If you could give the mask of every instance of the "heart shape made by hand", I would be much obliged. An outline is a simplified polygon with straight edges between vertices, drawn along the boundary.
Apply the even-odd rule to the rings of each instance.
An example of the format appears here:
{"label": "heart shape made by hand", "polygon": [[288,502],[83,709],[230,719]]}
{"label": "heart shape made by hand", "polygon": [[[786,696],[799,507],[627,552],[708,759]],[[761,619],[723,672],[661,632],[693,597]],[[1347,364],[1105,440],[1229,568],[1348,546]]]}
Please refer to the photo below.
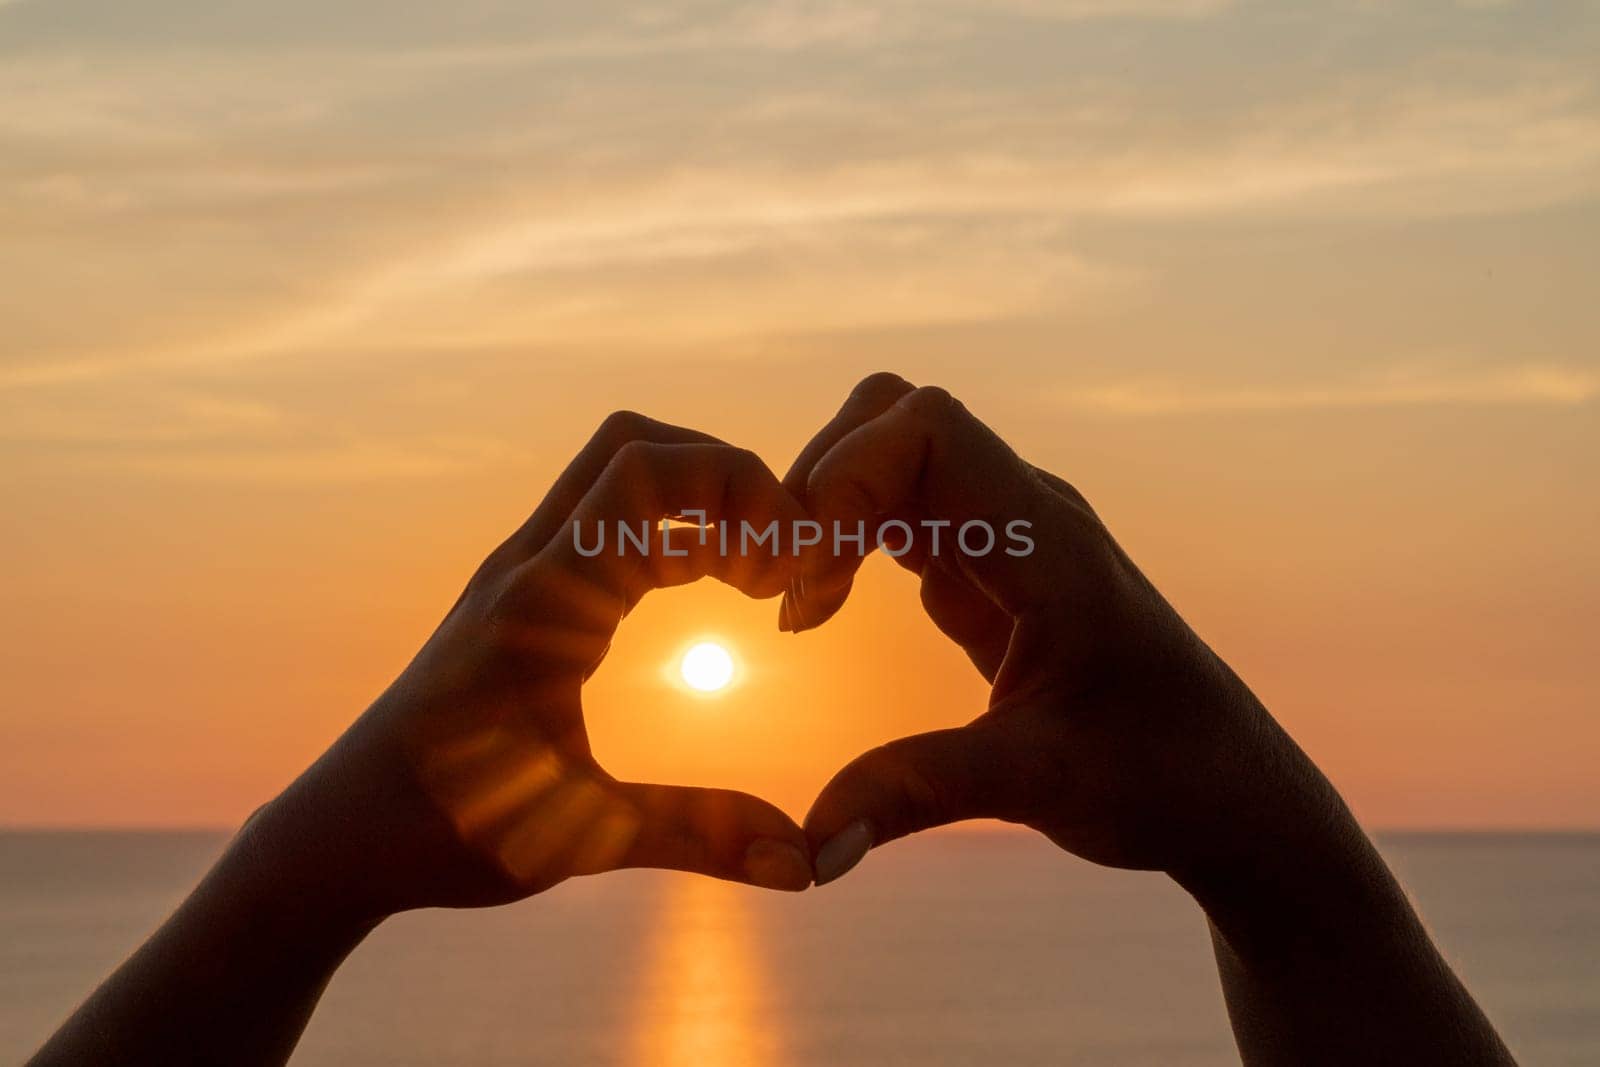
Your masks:
{"label": "heart shape made by hand", "polygon": [[[580,699],[583,684],[605,656],[620,621],[648,591],[713,576],[754,598],[771,598],[791,588],[799,565],[789,535],[805,511],[758,457],[708,436],[626,413],[609,418],[522,527],[488,557],[434,637],[369,715],[398,737],[430,814],[443,825],[437,850],[456,840],[479,862],[477,876],[430,889],[430,895],[461,903],[488,903],[533,893],[571,875],[640,866],[676,868],[783,889],[803,889],[813,878],[804,835],[794,821],[770,804],[738,791],[622,782],[604,770],[591,752]],[[747,524],[776,531],[771,550],[739,554],[664,521],[688,516],[712,528]],[[592,538],[600,530],[627,532],[603,547]]]}
{"label": "heart shape made by hand", "polygon": [[[878,374],[861,383],[780,481],[756,455],[700,433],[625,413],[608,419],[525,524],[490,555],[416,661],[352,731],[357,747],[400,749],[419,789],[410,824],[434,825],[407,859],[442,872],[408,897],[432,903],[494,903],[535,892],[569,876],[627,867],[668,867],[789,890],[838,877],[873,846],[940,823],[983,817],[1020,821],[1097,863],[1174,870],[1192,859],[1195,842],[1259,822],[1262,762],[1276,775],[1300,773],[1292,744],[1126,558],[1082,496],[1063,480],[1026,462],[947,393]],[[905,737],[868,751],[833,776],[800,826],[773,805],[741,791],[620,781],[592,755],[580,695],[622,620],[647,591],[713,576],[755,599],[782,595],[778,629],[798,633],[820,626],[843,605],[863,557],[878,546],[920,578],[922,607],[991,685],[986,709],[964,726]],[[1316,791],[1291,781],[1277,786],[1317,803]],[[1178,706],[1205,706],[1206,714],[1171,715]]]}

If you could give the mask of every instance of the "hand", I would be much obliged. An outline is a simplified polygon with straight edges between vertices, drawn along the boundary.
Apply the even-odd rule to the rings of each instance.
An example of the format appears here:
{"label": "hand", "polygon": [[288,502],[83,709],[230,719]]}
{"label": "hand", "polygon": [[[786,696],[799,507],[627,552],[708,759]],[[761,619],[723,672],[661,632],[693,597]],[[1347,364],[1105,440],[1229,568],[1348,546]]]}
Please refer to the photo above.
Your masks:
{"label": "hand", "polygon": [[[795,560],[789,551],[725,557],[681,526],[670,533],[673,555],[663,555],[660,530],[650,553],[617,552],[617,520],[635,530],[684,510],[703,509],[707,522],[749,520],[762,527],[776,517],[785,532],[802,509],[757,457],[707,436],[626,413],[611,417],[564,473],[528,522],[488,557],[431,639],[399,678],[304,777],[256,818],[287,825],[320,885],[336,885],[365,912],[382,914],[420,906],[479,906],[514,901],[574,875],[625,867],[669,867],[781,889],[803,890],[812,880],[804,835],[788,816],[755,797],[730,791],[619,782],[604,771],[589,750],[581,707],[581,684],[603,658],[617,624],[647,590],[714,575],[754,597],[772,597],[788,586]],[[601,553],[587,558],[574,545],[575,522],[589,547],[602,523],[611,539]]]}
{"label": "hand", "polygon": [[[921,599],[932,620],[963,649],[993,687],[988,708],[967,726],[900,739],[866,753],[839,772],[818,796],[805,824],[815,850],[818,884],[842,874],[872,846],[939,824],[985,816],[1036,828],[1066,850],[1101,864],[1185,874],[1281,835],[1305,835],[1306,817],[1319,822],[1340,805],[1329,785],[1232,672],[1198,638],[1123,553],[1082,495],[1060,478],[1028,464],[946,392],[915,387],[892,375],[875,375],[860,383],[836,417],[805,448],[783,483],[826,528],[899,519],[914,530],[913,548],[897,560],[921,577]],[[808,557],[796,594],[785,598],[780,626],[798,630],[820,625],[844,604],[859,555]],[[956,535],[963,522],[982,521],[998,532],[1019,519],[1036,547],[1029,556],[1009,555],[1002,543],[983,556],[961,551]],[[937,556],[923,520],[947,520]],[[898,530],[885,537],[896,548],[904,536]]]}
{"label": "hand", "polygon": [[[626,415],[609,419],[527,523],[487,559],[436,633],[398,680],[311,769],[254,817],[180,909],[74,1013],[31,1063],[284,1063],[335,968],[381,917],[407,907],[491,905],[531,894],[572,875],[630,866],[673,867],[782,889],[804,889],[814,872],[802,846],[815,847],[817,882],[837,877],[874,845],[939,823],[988,815],[1027,824],[1097,863],[1166,869],[1193,891],[1209,915],[1226,997],[1244,1059],[1252,1063],[1512,1062],[1502,1043],[1435,950],[1393,879],[1321,775],[1143,578],[1070,485],[1025,463],[946,394],[878,375],[865,382],[798,460],[785,488],[750,454],[697,434]],[[775,808],[743,793],[618,783],[593,760],[585,735],[579,695],[620,620],[646,590],[713,574],[756,597],[789,588],[779,624],[795,631],[819,624],[843,604],[857,560],[793,553],[724,556],[686,531],[670,556],[661,530],[649,554],[581,553],[568,531],[624,520],[634,529],[680,513],[795,531],[800,494],[824,523],[1022,522],[1038,550],[1026,556],[932,550],[931,538],[900,560],[921,575],[924,606],[994,685],[989,708],[969,726],[894,741],[852,762],[823,789],[802,830]]]}

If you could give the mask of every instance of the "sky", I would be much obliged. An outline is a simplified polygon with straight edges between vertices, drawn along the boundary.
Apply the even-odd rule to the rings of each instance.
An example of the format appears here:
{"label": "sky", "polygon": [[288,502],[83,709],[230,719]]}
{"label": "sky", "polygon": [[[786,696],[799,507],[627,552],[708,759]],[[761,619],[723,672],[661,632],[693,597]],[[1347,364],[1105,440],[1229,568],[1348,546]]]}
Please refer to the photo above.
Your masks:
{"label": "sky", "polygon": [[[482,556],[521,520],[607,412],[630,407],[755,448],[779,473],[860,376],[881,368],[951,389],[1026,456],[1078,485],[1152,580],[1257,692],[1374,827],[1599,827],[1600,505],[1600,6],[1574,3],[1256,4],[1209,0],[903,0],[641,3],[0,0],[0,825],[233,825],[288,782],[403,668]],[[751,788],[799,817],[823,782],[856,752],[899,734],[963,722],[982,711],[986,688],[919,612],[913,581],[876,559],[836,621],[800,637],[775,632],[775,608],[709,585],[655,594],[629,619],[585,697],[596,754],[618,775]],[[717,699],[695,698],[662,681],[663,664],[707,633],[734,648],[742,683]]]}

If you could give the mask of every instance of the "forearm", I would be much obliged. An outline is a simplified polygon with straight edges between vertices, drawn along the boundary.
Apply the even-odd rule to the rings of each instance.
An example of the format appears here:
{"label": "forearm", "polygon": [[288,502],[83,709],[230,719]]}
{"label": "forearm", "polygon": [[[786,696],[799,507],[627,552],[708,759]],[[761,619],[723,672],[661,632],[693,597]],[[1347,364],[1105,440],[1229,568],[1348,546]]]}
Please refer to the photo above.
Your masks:
{"label": "forearm", "polygon": [[109,1064],[282,1064],[288,1059],[321,994],[339,964],[373,927],[376,921],[349,914],[323,890],[313,871],[297,860],[293,828],[270,807],[251,819],[196,889],[150,939],[99,987],[30,1061],[31,1067]]}
{"label": "forearm", "polygon": [[1301,824],[1299,832],[1266,833],[1244,848],[1179,878],[1207,914],[1229,1014],[1243,1060],[1246,1064],[1387,1063],[1426,1064],[1512,1064],[1513,1059],[1479,1008],[1436,949],[1402,890],[1372,844],[1330,788],[1325,812]]}

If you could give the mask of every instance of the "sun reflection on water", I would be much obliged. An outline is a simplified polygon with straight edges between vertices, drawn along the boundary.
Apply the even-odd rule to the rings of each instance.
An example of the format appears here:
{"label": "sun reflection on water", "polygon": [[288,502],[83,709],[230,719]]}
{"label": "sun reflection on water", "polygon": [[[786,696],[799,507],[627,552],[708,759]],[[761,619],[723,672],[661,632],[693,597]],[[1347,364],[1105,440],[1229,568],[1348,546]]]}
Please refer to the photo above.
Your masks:
{"label": "sun reflection on water", "polygon": [[761,955],[760,933],[744,887],[700,877],[675,877],[664,887],[654,943],[641,978],[637,1028],[629,1062],[644,1067],[784,1067],[788,1062],[780,1012],[776,1009],[770,974]]}

